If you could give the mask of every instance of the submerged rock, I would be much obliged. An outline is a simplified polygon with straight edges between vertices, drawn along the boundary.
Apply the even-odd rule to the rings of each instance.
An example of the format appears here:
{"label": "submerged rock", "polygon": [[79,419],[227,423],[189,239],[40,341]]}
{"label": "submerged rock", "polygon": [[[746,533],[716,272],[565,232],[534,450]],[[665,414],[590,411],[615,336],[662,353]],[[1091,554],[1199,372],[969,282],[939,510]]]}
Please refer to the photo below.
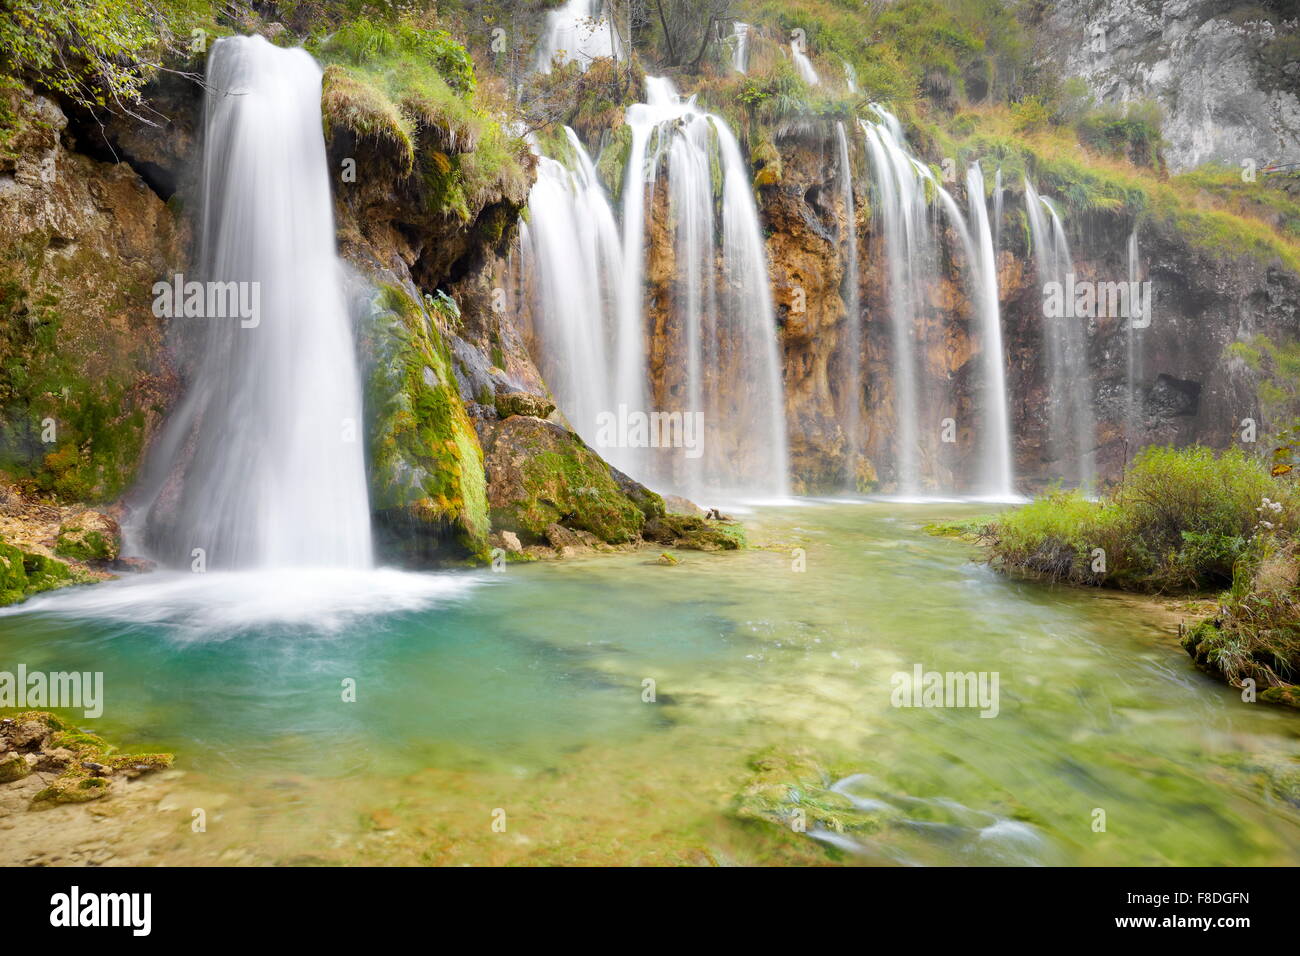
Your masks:
{"label": "submerged rock", "polygon": [[647,540],[666,545],[704,551],[734,550],[744,547],[746,540],[744,532],[740,525],[730,520],[713,521],[691,515],[673,514],[663,514],[647,522],[644,533]]}

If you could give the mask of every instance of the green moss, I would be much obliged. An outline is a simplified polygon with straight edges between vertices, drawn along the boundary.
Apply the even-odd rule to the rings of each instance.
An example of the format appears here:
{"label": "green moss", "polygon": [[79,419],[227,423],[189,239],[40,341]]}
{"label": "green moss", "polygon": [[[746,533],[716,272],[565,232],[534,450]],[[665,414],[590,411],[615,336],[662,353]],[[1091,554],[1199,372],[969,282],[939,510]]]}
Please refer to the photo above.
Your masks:
{"label": "green moss", "polygon": [[31,771],[30,766],[20,753],[10,753],[0,758],[0,784],[9,783],[23,778],[29,775]]}
{"label": "green moss", "polygon": [[156,400],[149,393],[158,360],[155,333],[158,320],[148,314],[149,295],[140,266],[98,253],[90,242],[72,251],[49,255],[57,237],[46,227],[13,239],[0,252],[0,468],[28,490],[70,501],[104,501],[116,499],[133,479],[143,453],[148,417]]}
{"label": "green moss", "polygon": [[395,150],[399,168],[405,175],[410,173],[415,163],[414,124],[410,116],[391,100],[386,92],[349,68],[332,64],[325,71],[322,82],[322,117],[326,136],[332,136],[340,129],[346,129],[360,140],[371,140]]}
{"label": "green moss", "polygon": [[0,539],[0,607],[19,602],[34,594],[84,581],[84,576],[75,573],[64,563],[41,554],[24,552]]}
{"label": "green moss", "polygon": [[414,175],[421,202],[430,212],[472,223],[484,208],[506,196],[524,202],[532,163],[526,142],[507,132],[491,110],[475,95],[476,83],[469,53],[445,31],[426,29],[405,18],[388,24],[362,17],[310,44],[314,52],[328,65],[322,99],[327,132],[346,127],[360,138],[375,140],[395,150],[400,176]]}
{"label": "green moss", "polygon": [[922,529],[927,533],[935,536],[952,538],[969,541],[980,541],[989,536],[996,521],[996,516],[980,516],[972,518],[943,522],[927,523]]}
{"label": "green moss", "polygon": [[461,555],[486,560],[489,524],[482,448],[460,397],[452,369],[450,352],[436,323],[422,305],[397,287],[383,287],[373,303],[366,336],[371,347],[366,390],[370,441],[371,505],[391,527],[403,550],[414,556],[434,556],[449,537]]}
{"label": "green moss", "polygon": [[60,530],[54,550],[56,554],[77,560],[92,562],[113,561],[118,555],[117,542],[111,537],[97,530],[86,530],[74,528],[65,528]]}
{"label": "green moss", "polygon": [[[865,836],[878,832],[896,812],[858,809],[850,798],[829,788],[841,774],[818,764],[807,751],[801,749],[787,750],[773,747],[754,755],[749,762],[749,775],[733,799],[731,813],[736,819],[749,824],[762,826],[766,835],[794,841],[807,841],[807,832],[818,829],[849,835],[858,834]],[[823,845],[824,852],[836,858],[841,851]]]}
{"label": "green moss", "polygon": [[591,532],[607,543],[625,543],[638,538],[645,519],[640,509],[623,494],[610,474],[609,468],[594,452],[579,443],[575,438],[570,447],[561,451],[541,451],[531,456],[523,463],[521,471],[527,498],[502,517],[516,528],[508,528],[540,536],[550,524],[556,523]]}

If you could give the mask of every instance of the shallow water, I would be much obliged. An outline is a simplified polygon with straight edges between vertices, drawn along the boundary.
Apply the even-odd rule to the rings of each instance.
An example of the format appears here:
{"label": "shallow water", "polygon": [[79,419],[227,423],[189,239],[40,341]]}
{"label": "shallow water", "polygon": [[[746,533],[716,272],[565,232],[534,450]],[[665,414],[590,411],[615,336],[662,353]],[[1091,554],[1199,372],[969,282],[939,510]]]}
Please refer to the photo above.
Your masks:
{"label": "shallow water", "polygon": [[[849,862],[911,864],[1300,864],[1300,815],[1268,782],[1269,772],[1298,766],[1300,726],[1293,714],[1252,703],[1195,671],[1175,640],[1175,619],[1153,605],[1119,595],[1010,581],[973,562],[973,548],[923,533],[925,522],[978,513],[989,505],[809,502],[757,507],[743,518],[759,548],[728,554],[679,553],[679,566],[661,566],[647,552],[508,567],[504,572],[148,576],[39,598],[0,615],[0,669],[103,671],[105,716],[77,722],[129,748],[172,749],[187,774],[176,786],[220,794],[221,824],[207,834],[229,862]],[[749,760],[765,748],[802,752],[828,774],[822,783],[883,820],[876,833],[780,832],[774,824],[737,823],[727,812],[752,773]],[[998,673],[998,714],[985,719],[977,709],[892,707],[893,673],[922,670]],[[200,862],[182,824],[171,819],[159,861]],[[507,832],[492,830],[493,811],[505,811]],[[796,547],[806,554],[806,571],[794,571]],[[348,679],[355,681],[355,703],[342,700]],[[654,681],[655,702],[642,701],[646,680]]]}

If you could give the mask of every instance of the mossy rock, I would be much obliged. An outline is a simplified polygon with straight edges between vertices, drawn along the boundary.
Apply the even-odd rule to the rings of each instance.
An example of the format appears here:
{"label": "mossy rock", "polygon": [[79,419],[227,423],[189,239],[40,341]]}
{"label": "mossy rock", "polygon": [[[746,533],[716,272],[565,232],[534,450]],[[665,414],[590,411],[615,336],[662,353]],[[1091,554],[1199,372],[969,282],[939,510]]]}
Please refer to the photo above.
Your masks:
{"label": "mossy rock", "polygon": [[489,506],[494,527],[516,533],[531,544],[541,541],[551,524],[589,532],[610,545],[638,540],[647,520],[647,511],[663,510],[662,499],[616,472],[575,434],[554,423],[533,417],[515,416],[500,423],[495,429],[487,459]]}
{"label": "mossy rock", "polygon": [[1264,702],[1300,709],[1300,687],[1293,685],[1285,685],[1267,688],[1259,694],[1259,699]]}
{"label": "mossy rock", "polygon": [[414,563],[487,558],[489,523],[483,453],[476,433],[460,396],[452,368],[451,353],[437,324],[417,298],[394,286],[385,286],[374,299],[363,337],[367,354],[367,400],[371,502],[383,547]]}
{"label": "mossy rock", "polygon": [[59,529],[54,550],[56,554],[86,562],[110,562],[118,557],[120,549],[120,530],[116,521],[107,515],[92,511],[87,511],[68,520]]}
{"label": "mossy rock", "polygon": [[0,606],[17,603],[32,595],[82,581],[86,575],[74,573],[65,563],[38,553],[22,551],[0,539]]}
{"label": "mossy rock", "polygon": [[101,737],[80,731],[52,713],[41,711],[28,711],[17,715],[0,726],[0,734],[11,753],[0,760],[0,783],[12,782],[28,775],[30,768],[26,755],[35,754],[41,759],[42,770],[51,765],[63,768],[63,772],[33,797],[31,807],[35,809],[62,804],[88,802],[108,795],[114,778],[130,778],[172,766],[173,755],[163,753],[143,754],[123,754]]}
{"label": "mossy rock", "polygon": [[0,784],[13,782],[24,778],[31,773],[31,767],[20,753],[9,753],[0,758]]}
{"label": "mossy rock", "polygon": [[681,514],[663,514],[647,522],[645,533],[646,538],[657,543],[688,549],[707,551],[735,550],[746,547],[747,541],[743,528],[735,522],[723,521],[712,521],[697,516]]}
{"label": "mossy rock", "polygon": [[543,397],[524,392],[509,392],[495,396],[494,403],[498,415],[503,419],[516,415],[523,415],[541,418],[545,418],[553,412],[555,407],[554,403]]}

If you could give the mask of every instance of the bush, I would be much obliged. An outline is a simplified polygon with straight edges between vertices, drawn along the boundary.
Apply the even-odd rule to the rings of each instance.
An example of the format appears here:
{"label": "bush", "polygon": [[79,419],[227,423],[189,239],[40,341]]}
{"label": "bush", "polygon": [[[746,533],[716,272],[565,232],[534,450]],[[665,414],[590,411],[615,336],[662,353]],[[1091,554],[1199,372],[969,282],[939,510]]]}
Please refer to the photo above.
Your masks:
{"label": "bush", "polygon": [[[1230,584],[1242,560],[1253,566],[1252,543],[1261,530],[1290,536],[1300,524],[1300,498],[1290,482],[1270,476],[1267,466],[1235,449],[1218,455],[1203,446],[1183,449],[1153,447],[1141,453],[1113,492],[1099,500],[1089,500],[1079,491],[1055,491],[999,518],[991,528],[991,561],[1000,568],[1078,584],[1100,585],[1155,592],[1201,590]],[[1265,498],[1279,505],[1266,516],[1260,509]]]}
{"label": "bush", "polygon": [[9,75],[24,75],[50,90],[64,95],[83,107],[127,112],[142,102],[141,89],[154,74],[176,36],[188,33],[188,26],[198,22],[198,16],[184,9],[183,2],[140,4],[132,0],[5,0],[0,18],[0,65]]}

